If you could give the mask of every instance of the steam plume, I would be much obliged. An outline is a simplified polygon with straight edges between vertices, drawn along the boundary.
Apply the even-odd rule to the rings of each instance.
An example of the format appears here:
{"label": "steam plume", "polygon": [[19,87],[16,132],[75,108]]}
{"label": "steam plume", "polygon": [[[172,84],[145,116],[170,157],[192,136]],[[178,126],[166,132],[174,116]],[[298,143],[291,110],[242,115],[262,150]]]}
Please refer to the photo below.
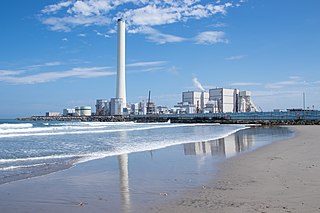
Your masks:
{"label": "steam plume", "polygon": [[201,90],[201,91],[205,91],[204,87],[203,87],[196,77],[193,77],[192,81],[193,79],[193,83],[194,87],[195,87]]}

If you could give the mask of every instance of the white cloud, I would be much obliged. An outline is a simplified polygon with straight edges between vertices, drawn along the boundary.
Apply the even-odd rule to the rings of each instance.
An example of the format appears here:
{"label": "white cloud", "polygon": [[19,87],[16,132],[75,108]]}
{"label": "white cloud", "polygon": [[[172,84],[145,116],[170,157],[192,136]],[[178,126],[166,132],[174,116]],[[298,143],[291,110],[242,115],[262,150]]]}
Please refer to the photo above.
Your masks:
{"label": "white cloud", "polygon": [[167,34],[162,33],[157,30],[156,30],[152,28],[148,27],[143,33],[147,35],[148,36],[146,36],[148,40],[159,44],[162,44],[176,42],[181,42],[186,40],[185,38],[173,35]]}
{"label": "white cloud", "polygon": [[[185,40],[181,37],[163,33],[151,27],[153,26],[171,24],[181,22],[186,22],[191,19],[196,19],[198,20],[220,14],[225,15],[229,7],[234,7],[235,3],[228,2],[224,3],[220,1],[210,2],[198,0],[110,0],[75,0],[73,1],[63,1],[47,6],[41,11],[40,18],[43,24],[47,25],[51,30],[69,32],[75,27],[84,26],[109,26],[109,32],[114,32],[115,23],[118,17],[122,17],[126,19],[129,33],[144,33],[149,40],[157,43],[178,42]],[[223,42],[228,42],[217,35],[213,35],[213,32],[207,32],[198,36],[200,41],[198,43],[206,43],[204,44]],[[137,30],[141,27],[147,27],[148,33]],[[200,36],[211,36],[204,41]]]}
{"label": "white cloud", "polygon": [[261,83],[249,82],[236,82],[229,84],[232,86],[258,86],[263,85]]}
{"label": "white cloud", "polygon": [[152,67],[148,68],[139,70],[133,70],[127,71],[130,73],[139,73],[150,72],[154,72],[163,71],[164,69],[164,67]]}
{"label": "white cloud", "polygon": [[14,76],[22,73],[26,71],[23,70],[0,70],[0,77],[5,76]]}
{"label": "white cloud", "polygon": [[246,57],[246,55],[237,55],[235,56],[231,56],[226,58],[226,60],[240,60]]}
{"label": "white cloud", "polygon": [[97,34],[95,35],[106,37],[106,38],[110,37],[108,34],[102,33],[96,30],[93,31]]}
{"label": "white cloud", "polygon": [[218,22],[220,23],[217,23],[209,25],[209,26],[217,28],[227,27],[227,24],[225,23]]}
{"label": "white cloud", "polygon": [[305,81],[300,81],[293,79],[294,80],[283,81],[272,83],[267,84],[265,87],[269,89],[278,89],[291,86],[296,86],[294,87],[309,85],[307,84],[310,84]]}
{"label": "white cloud", "polygon": [[168,62],[164,61],[154,61],[152,62],[140,62],[132,63],[125,65],[128,67],[138,67],[153,66],[162,65]]}
{"label": "white cloud", "polygon": [[51,62],[47,62],[42,64],[38,64],[27,66],[26,70],[27,69],[35,69],[43,67],[49,67],[58,66],[62,65],[62,63],[58,61],[55,61]]}
{"label": "white cloud", "polygon": [[102,16],[85,17],[83,16],[68,16],[64,17],[52,17],[46,18],[42,20],[43,24],[44,24],[48,25],[51,30],[56,31],[62,31],[67,32],[71,31],[71,27],[82,26],[101,25],[105,25],[110,23],[110,19],[107,18]]}
{"label": "white cloud", "polygon": [[196,43],[199,44],[206,44],[208,45],[218,43],[228,43],[228,41],[225,37],[225,33],[221,31],[205,31],[207,32],[202,32],[198,34],[195,38]]}
{"label": "white cloud", "polygon": [[0,81],[6,82],[14,84],[32,84],[43,83],[53,81],[60,79],[73,77],[74,78],[93,78],[97,77],[114,75],[117,73],[109,71],[110,67],[76,67],[78,68],[73,68],[69,70],[63,71],[51,72],[47,72],[29,75],[20,76],[21,72],[11,71],[3,72],[3,75],[0,74]]}
{"label": "white cloud", "polygon": [[63,8],[70,6],[72,3],[72,1],[63,1],[59,2],[59,3],[46,6],[41,12],[45,14],[55,13]]}
{"label": "white cloud", "polygon": [[181,37],[173,35],[161,33],[161,32],[151,27],[143,26],[144,27],[140,27],[127,31],[130,33],[138,33],[145,34],[147,39],[152,42],[159,44],[171,43],[176,42],[181,42],[187,40],[186,38]]}
{"label": "white cloud", "polygon": [[90,0],[88,1],[76,1],[73,5],[68,11],[68,13],[73,14],[88,16],[95,15],[99,15],[102,13],[104,13],[112,9],[113,8],[112,5],[109,4],[112,3],[104,0]]}
{"label": "white cloud", "polygon": [[160,25],[174,23],[181,19],[181,14],[173,8],[162,8],[158,7],[155,5],[147,5],[147,6],[140,8],[132,10],[129,10],[120,15],[120,16],[125,18],[127,21],[129,25],[140,26],[147,26]]}

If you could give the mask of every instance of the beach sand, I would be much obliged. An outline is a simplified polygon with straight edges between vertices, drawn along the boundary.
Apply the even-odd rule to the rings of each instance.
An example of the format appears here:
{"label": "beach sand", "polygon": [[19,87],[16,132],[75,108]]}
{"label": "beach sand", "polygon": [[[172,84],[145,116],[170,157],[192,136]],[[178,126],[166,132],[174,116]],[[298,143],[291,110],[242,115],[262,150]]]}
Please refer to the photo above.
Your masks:
{"label": "beach sand", "polygon": [[296,126],[291,128],[296,132],[296,137],[285,141],[274,143],[252,152],[241,155],[224,162],[219,167],[218,173],[215,179],[197,190],[192,191],[166,206],[160,206],[153,209],[153,212],[174,212],[178,213],[199,212],[299,212],[320,212],[320,126]]}

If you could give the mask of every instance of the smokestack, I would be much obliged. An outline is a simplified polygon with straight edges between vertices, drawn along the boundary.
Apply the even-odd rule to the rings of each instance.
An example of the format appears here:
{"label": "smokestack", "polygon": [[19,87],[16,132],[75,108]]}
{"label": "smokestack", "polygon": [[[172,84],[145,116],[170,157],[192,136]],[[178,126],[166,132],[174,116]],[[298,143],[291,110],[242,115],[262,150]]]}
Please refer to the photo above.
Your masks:
{"label": "smokestack", "polygon": [[123,102],[123,106],[126,107],[126,90],[125,71],[125,23],[124,19],[120,18],[119,20],[118,18],[118,49],[117,76],[117,83],[116,98],[121,98]]}

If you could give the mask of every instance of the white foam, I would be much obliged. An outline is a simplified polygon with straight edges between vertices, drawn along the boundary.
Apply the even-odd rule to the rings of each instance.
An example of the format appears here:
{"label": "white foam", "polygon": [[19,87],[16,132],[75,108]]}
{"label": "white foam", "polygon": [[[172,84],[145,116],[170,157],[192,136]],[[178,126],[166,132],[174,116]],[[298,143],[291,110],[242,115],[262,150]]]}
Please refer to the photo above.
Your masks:
{"label": "white foam", "polygon": [[29,128],[33,127],[33,124],[29,123],[25,123],[15,124],[3,123],[5,124],[0,124],[0,130],[3,129],[16,129]]}
{"label": "white foam", "polygon": [[[145,127],[138,125],[138,127],[125,128],[121,129],[105,129],[102,127],[96,126],[88,128],[77,126],[54,127],[48,127],[30,128],[22,130],[4,130],[0,131],[0,138],[26,137],[31,136],[50,136],[63,135],[86,134],[109,133],[116,132],[133,131],[137,131],[153,129],[164,128],[173,128],[187,126],[196,126],[213,125],[211,124],[171,124],[167,123],[159,124],[149,126],[145,126]],[[78,131],[72,131],[76,129]],[[137,126],[136,124],[132,126]]]}
{"label": "white foam", "polygon": [[16,166],[12,166],[1,168],[0,167],[0,171],[6,171],[19,169],[28,168],[36,167],[46,165],[46,163],[42,163],[40,164],[24,165]]}
{"label": "white foam", "polygon": [[[113,150],[95,152],[84,154],[86,153],[75,154],[55,155],[38,157],[34,157],[13,159],[0,159],[0,164],[9,164],[23,162],[30,162],[34,161],[47,162],[51,160],[58,159],[75,159],[74,165],[76,164],[107,157],[138,152],[154,150],[160,149],[171,146],[175,145],[191,143],[199,142],[203,142],[215,140],[226,137],[234,133],[243,129],[250,128],[245,126],[241,125],[236,126],[234,125],[236,128],[232,130],[225,130],[219,134],[219,132],[212,134],[201,136],[194,135],[193,137],[179,137],[171,140],[166,137],[157,141],[150,142],[144,141],[140,142],[124,143],[123,146],[118,146]],[[199,124],[177,124],[179,125],[164,125],[149,127],[145,127],[142,129],[163,128],[171,128],[185,126],[199,126]],[[26,168],[31,166],[29,165],[23,165],[17,166],[8,166],[4,168],[0,169],[0,171],[12,170],[22,168]],[[38,164],[31,164],[40,166],[42,163]],[[201,125],[207,125],[205,124],[200,124]],[[135,131],[135,129],[131,131]],[[141,130],[142,128],[138,129]],[[128,130],[123,131],[129,131]]]}
{"label": "white foam", "polygon": [[167,140],[161,141],[157,143],[141,144],[134,144],[138,146],[134,146],[128,147],[129,146],[124,147],[112,152],[109,151],[105,152],[97,152],[84,155],[75,163],[83,163],[89,161],[103,158],[112,156],[116,156],[120,155],[146,151],[162,149],[168,147],[175,145],[179,145],[184,144],[200,142],[207,142],[227,137],[241,130],[249,128],[250,127],[239,127],[239,128],[229,132],[220,135],[216,135],[205,139],[205,140],[199,139],[201,140],[195,139],[180,139],[168,141]]}
{"label": "white foam", "polygon": [[24,158],[8,159],[0,159],[0,163],[9,163],[18,162],[35,161],[47,160],[56,159],[73,158],[83,156],[81,155],[53,155],[49,156],[33,157]]}

